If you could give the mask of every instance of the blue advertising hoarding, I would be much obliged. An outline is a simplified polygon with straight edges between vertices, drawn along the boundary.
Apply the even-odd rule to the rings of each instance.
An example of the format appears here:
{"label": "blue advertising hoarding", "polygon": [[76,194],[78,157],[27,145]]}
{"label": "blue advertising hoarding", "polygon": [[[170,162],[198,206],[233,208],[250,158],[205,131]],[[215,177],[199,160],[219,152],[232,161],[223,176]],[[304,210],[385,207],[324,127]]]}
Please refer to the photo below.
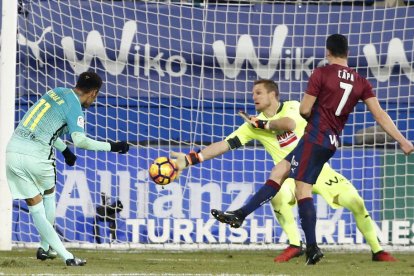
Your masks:
{"label": "blue advertising hoarding", "polygon": [[[112,153],[92,153],[76,149],[78,159],[75,167],[71,168],[63,165],[60,161],[57,166],[58,176],[57,193],[56,228],[66,241],[97,242],[94,233],[94,225],[97,214],[97,208],[102,205],[102,193],[106,194],[112,204],[118,199],[123,203],[123,210],[117,215],[117,241],[122,242],[155,243],[160,241],[156,236],[164,236],[164,242],[176,240],[173,224],[177,221],[192,226],[190,241],[179,237],[180,241],[190,242],[213,243],[224,238],[221,242],[230,242],[231,236],[241,234],[233,229],[220,230],[220,226],[210,215],[210,208],[226,209],[240,206],[245,203],[249,196],[263,185],[272,167],[273,163],[263,149],[242,149],[225,154],[223,159],[212,160],[186,170],[178,180],[164,187],[156,185],[149,179],[147,170],[152,160],[159,156],[168,155],[167,149],[149,147],[145,148],[131,148],[127,155],[119,155]],[[362,165],[370,162],[381,163],[379,151],[371,150],[343,151],[341,159],[335,158],[332,164],[334,168],[342,167],[353,168],[352,172],[344,170],[343,175],[357,179],[353,183],[357,189],[364,187],[363,194],[367,208],[374,220],[380,222],[381,198],[381,187],[380,168],[373,166],[368,169]],[[341,209],[329,211],[323,199],[317,197],[318,219],[324,222],[322,229],[331,228],[328,237],[321,238],[323,242],[340,242],[338,231],[342,231],[344,235],[357,243],[356,229],[349,211]],[[273,211],[269,204],[250,215],[242,228],[247,232],[237,242],[242,243],[251,242],[253,228],[264,228],[271,232],[271,239],[263,235],[253,236],[255,242],[279,243],[283,233],[273,216]],[[38,235],[29,223],[29,214],[23,208],[14,211],[13,241],[38,241]],[[104,237],[99,242],[109,242],[109,225],[100,219],[100,234]],[[200,230],[205,234],[201,237],[196,235]],[[148,231],[155,231],[155,237],[148,234]],[[343,229],[339,230],[339,220],[343,225]],[[165,231],[170,232],[166,237]]]}

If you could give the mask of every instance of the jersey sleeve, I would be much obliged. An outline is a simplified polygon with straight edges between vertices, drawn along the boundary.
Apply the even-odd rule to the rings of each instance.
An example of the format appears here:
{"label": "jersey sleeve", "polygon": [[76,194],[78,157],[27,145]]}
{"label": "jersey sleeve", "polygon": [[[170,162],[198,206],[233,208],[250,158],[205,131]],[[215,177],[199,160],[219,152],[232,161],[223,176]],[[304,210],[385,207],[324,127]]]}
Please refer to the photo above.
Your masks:
{"label": "jersey sleeve", "polygon": [[375,97],[375,95],[373,91],[373,87],[372,86],[368,80],[364,79],[365,83],[363,92],[361,96],[361,100],[365,101],[367,99],[373,97]]}
{"label": "jersey sleeve", "polygon": [[252,134],[252,127],[247,123],[245,123],[242,125],[236,130],[228,136],[225,139],[225,141],[229,142],[229,140],[234,139],[238,139],[240,143],[240,146],[242,146],[246,144],[253,139]]}
{"label": "jersey sleeve", "polygon": [[89,138],[83,133],[79,132],[73,132],[71,136],[74,143],[75,147],[79,147],[87,150],[106,151],[110,151],[111,147],[110,143],[101,141],[97,141]]}
{"label": "jersey sleeve", "polygon": [[305,93],[316,97],[318,96],[320,91],[321,91],[321,82],[322,76],[320,68],[318,68],[314,70],[310,77],[308,81],[308,85]]}
{"label": "jersey sleeve", "polygon": [[57,138],[54,143],[53,146],[58,150],[61,152],[65,150],[67,147],[67,146],[63,141],[63,140],[58,137]]}

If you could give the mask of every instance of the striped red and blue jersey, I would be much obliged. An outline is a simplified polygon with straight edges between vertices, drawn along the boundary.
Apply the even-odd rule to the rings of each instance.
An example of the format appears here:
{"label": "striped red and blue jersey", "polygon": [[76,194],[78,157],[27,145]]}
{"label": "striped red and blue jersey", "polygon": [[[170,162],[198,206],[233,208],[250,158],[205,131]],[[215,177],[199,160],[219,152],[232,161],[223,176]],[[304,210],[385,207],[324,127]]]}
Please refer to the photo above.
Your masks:
{"label": "striped red and blue jersey", "polygon": [[333,149],[337,147],[339,141],[338,137],[343,129],[350,113],[353,111],[358,101],[367,99],[371,97],[375,97],[371,84],[363,77],[358,74],[354,69],[344,66],[336,64],[332,64],[314,70],[308,82],[306,93],[317,98],[311,112],[305,132],[305,138],[311,142],[317,144]]}

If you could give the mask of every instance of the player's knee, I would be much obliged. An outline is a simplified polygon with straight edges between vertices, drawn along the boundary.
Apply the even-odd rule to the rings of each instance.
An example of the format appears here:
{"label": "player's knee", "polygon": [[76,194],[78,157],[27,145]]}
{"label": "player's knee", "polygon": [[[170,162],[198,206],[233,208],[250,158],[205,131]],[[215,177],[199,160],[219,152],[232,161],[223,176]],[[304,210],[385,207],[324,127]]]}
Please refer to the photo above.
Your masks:
{"label": "player's knee", "polygon": [[271,173],[270,178],[277,182],[280,185],[285,181],[289,174],[290,168],[290,163],[282,161],[278,165],[273,167]]}
{"label": "player's knee", "polygon": [[272,198],[271,203],[273,210],[278,210],[283,206],[284,202],[283,203],[283,198],[278,195],[276,195],[276,196]]}
{"label": "player's knee", "polygon": [[44,195],[47,195],[53,193],[55,190],[55,186],[51,187],[53,188],[44,191]]}
{"label": "player's knee", "polygon": [[39,194],[35,196],[36,197],[25,199],[25,200],[28,206],[33,206],[39,204],[41,201],[42,203],[42,196]]}
{"label": "player's knee", "polygon": [[358,195],[351,195],[353,196],[348,199],[348,206],[343,206],[346,207],[351,211],[354,213],[360,213],[365,211],[365,205],[363,199]]}
{"label": "player's knee", "polygon": [[286,206],[293,207],[296,203],[296,198],[294,194],[292,192],[287,185],[285,187],[285,183],[275,197],[272,198],[271,203],[274,210],[279,210]]}

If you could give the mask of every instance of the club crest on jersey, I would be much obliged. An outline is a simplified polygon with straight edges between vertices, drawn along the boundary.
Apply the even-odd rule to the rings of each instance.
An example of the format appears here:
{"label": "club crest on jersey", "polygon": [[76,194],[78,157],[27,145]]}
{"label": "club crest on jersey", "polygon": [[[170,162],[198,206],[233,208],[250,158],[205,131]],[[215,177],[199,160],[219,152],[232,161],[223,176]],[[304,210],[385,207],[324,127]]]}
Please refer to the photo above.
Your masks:
{"label": "club crest on jersey", "polygon": [[298,167],[299,164],[300,163],[295,160],[295,155],[293,155],[291,161],[291,169],[292,173],[294,173],[296,168]]}
{"label": "club crest on jersey", "polygon": [[77,121],[77,125],[82,128],[84,128],[85,121],[84,120],[83,116],[78,116]]}
{"label": "club crest on jersey", "polygon": [[288,131],[278,135],[276,135],[276,137],[278,141],[281,148],[285,147],[289,145],[295,141],[297,140],[297,138],[296,134],[292,131]]}

